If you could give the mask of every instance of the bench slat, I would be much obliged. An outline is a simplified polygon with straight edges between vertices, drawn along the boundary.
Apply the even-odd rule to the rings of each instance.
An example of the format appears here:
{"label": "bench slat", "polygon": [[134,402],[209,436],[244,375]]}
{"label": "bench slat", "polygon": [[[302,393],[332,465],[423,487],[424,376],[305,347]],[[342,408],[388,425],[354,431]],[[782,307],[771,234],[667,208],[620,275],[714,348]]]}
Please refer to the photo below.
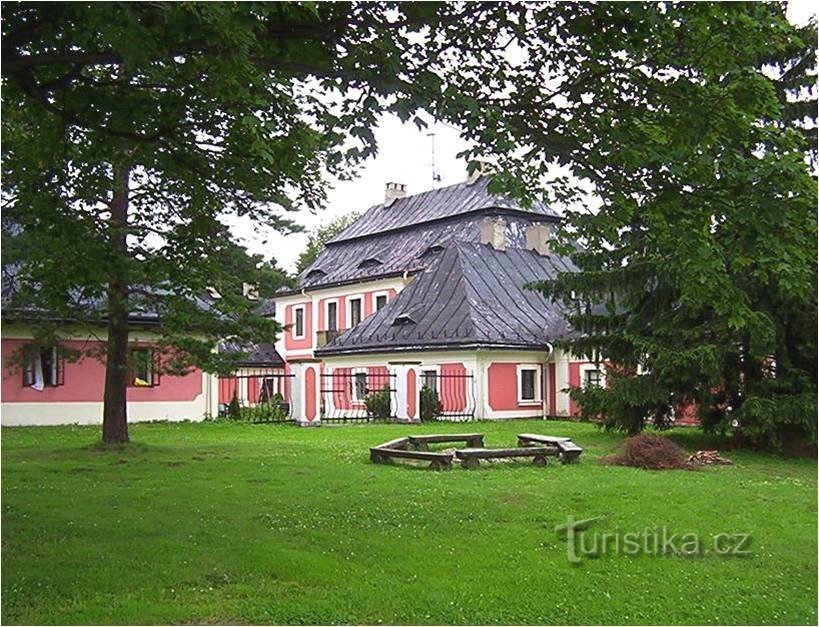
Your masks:
{"label": "bench slat", "polygon": [[429,461],[434,460],[452,460],[452,455],[448,453],[444,453],[396,449],[377,447],[372,447],[369,452],[385,457],[393,457],[425,460]]}
{"label": "bench slat", "polygon": [[527,457],[532,456],[543,457],[549,454],[545,449],[536,447],[526,447],[524,448],[496,449],[476,448],[459,449],[455,451],[455,455],[460,459],[476,458],[481,459],[485,459],[509,457]]}

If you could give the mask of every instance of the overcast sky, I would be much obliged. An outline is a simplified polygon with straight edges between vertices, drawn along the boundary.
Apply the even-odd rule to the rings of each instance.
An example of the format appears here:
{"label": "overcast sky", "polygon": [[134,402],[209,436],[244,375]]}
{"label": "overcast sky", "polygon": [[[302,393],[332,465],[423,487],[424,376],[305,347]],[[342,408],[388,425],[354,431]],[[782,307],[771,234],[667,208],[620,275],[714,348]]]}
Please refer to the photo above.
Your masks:
{"label": "overcast sky", "polygon": [[[306,210],[295,215],[296,220],[308,229],[351,211],[362,211],[383,201],[385,183],[390,182],[406,183],[409,194],[421,192],[432,188],[432,138],[427,134],[434,130],[435,154],[435,170],[442,178],[435,186],[450,185],[467,179],[466,162],[455,157],[465,146],[456,129],[439,124],[425,131],[420,131],[412,124],[403,124],[394,116],[384,116],[375,133],[379,146],[379,155],[367,163],[355,181],[335,182],[328,195],[327,208],[315,215]],[[232,225],[234,232],[253,253],[262,254],[266,259],[275,258],[283,268],[293,271],[295,263],[306,242],[306,233],[298,233],[284,236],[271,230],[259,230],[251,220],[243,219]],[[788,5],[788,16],[792,22],[802,24],[816,14],[815,0],[791,0]]]}

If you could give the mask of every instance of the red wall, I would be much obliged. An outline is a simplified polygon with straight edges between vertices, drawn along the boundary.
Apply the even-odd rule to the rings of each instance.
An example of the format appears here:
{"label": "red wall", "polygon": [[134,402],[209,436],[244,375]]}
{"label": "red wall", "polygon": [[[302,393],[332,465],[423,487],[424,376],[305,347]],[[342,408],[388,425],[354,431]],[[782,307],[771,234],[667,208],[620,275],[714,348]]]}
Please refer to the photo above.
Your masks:
{"label": "red wall", "polygon": [[[2,339],[3,376],[2,383],[2,402],[102,402],[104,389],[105,365],[93,358],[85,358],[73,363],[66,360],[64,364],[64,385],[56,387],[45,387],[41,392],[23,385],[22,373],[19,368],[15,369],[7,367],[7,363],[12,354],[29,342],[28,340]],[[127,391],[127,399],[134,402],[159,401],[191,401],[202,393],[202,372],[197,368],[183,376],[162,375],[158,387],[129,387]],[[65,341],[60,344],[68,348],[87,351],[103,347],[101,342]]]}
{"label": "red wall", "polygon": [[[296,303],[291,305],[287,305],[285,309],[285,324],[288,328],[285,332],[285,346],[287,350],[312,349],[313,332],[312,319],[312,305],[309,301],[304,303]],[[294,339],[293,334],[295,330],[294,325],[294,307],[304,304],[304,339]]]}
{"label": "red wall", "polygon": [[[462,376],[452,377],[453,378],[443,377],[439,378],[439,399],[443,406],[444,411],[457,412],[463,411],[466,407],[466,389],[467,379]],[[466,375],[466,367],[461,363],[446,363],[440,365],[440,373],[443,375]]]}
{"label": "red wall", "polygon": [[[518,398],[517,363],[509,363],[493,362],[488,369],[488,387],[489,391],[488,398],[490,408],[497,411],[512,410],[532,410],[539,413],[542,406],[541,402],[525,404],[518,404]],[[542,369],[541,370],[541,388],[543,384]],[[542,389],[541,390],[541,398],[543,398]]]}

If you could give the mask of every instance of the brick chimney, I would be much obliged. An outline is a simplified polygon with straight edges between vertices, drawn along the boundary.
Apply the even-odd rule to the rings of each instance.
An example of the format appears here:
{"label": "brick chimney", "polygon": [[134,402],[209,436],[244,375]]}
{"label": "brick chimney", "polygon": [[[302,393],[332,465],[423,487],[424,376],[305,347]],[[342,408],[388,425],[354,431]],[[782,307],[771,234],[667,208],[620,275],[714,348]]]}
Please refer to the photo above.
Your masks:
{"label": "brick chimney", "polygon": [[506,247],[506,221],[502,218],[485,218],[481,221],[480,228],[480,243],[489,245],[496,250],[501,251],[505,251]]}
{"label": "brick chimney", "polygon": [[407,195],[406,190],[406,185],[402,183],[388,182],[385,189],[385,198],[384,203],[385,207],[388,207],[397,199],[403,198]]}
{"label": "brick chimney", "polygon": [[551,225],[544,223],[539,223],[525,227],[525,246],[527,250],[533,250],[544,256],[550,252],[549,240],[551,239]]}

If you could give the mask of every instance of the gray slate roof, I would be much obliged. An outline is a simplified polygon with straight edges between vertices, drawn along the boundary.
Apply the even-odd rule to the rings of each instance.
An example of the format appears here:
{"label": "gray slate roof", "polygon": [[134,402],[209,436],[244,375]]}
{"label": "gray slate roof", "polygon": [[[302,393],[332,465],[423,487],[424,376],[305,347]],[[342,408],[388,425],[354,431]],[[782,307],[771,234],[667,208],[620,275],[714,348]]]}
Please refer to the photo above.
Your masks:
{"label": "gray slate roof", "polygon": [[[478,242],[480,237],[480,223],[483,218],[504,214],[504,209],[495,210],[487,209],[478,214],[453,216],[447,219],[417,225],[410,229],[377,233],[368,237],[337,241],[333,241],[311,266],[300,275],[300,285],[308,289],[315,289],[322,286],[373,279],[378,277],[399,275],[405,272],[414,273],[426,267],[436,257],[430,247],[441,246],[445,248],[454,240]],[[524,247],[525,241],[524,228],[537,222],[554,221],[554,217],[541,214],[522,213],[507,221],[507,240],[510,246]]]}
{"label": "gray slate roof", "polygon": [[371,207],[362,217],[329,242],[334,243],[393,230],[467,213],[493,208],[528,212],[558,218],[557,214],[544,203],[535,203],[531,208],[525,208],[517,201],[503,196],[490,193],[488,189],[491,177],[483,176],[473,183],[465,182],[416,194],[395,200],[388,206],[382,204]]}
{"label": "gray slate roof", "polygon": [[444,252],[389,304],[325,347],[316,351],[316,355],[438,348],[473,347],[543,348],[571,333],[560,306],[537,292],[523,288],[528,283],[554,277],[556,272],[576,270],[569,260],[554,254],[546,256],[521,248],[508,248],[502,252],[481,244],[454,241]]}
{"label": "gray slate roof", "polygon": [[241,367],[284,367],[284,361],[272,343],[267,343],[243,345],[233,342],[225,342],[220,346],[220,350],[225,353],[245,353],[245,356],[236,364]]}

